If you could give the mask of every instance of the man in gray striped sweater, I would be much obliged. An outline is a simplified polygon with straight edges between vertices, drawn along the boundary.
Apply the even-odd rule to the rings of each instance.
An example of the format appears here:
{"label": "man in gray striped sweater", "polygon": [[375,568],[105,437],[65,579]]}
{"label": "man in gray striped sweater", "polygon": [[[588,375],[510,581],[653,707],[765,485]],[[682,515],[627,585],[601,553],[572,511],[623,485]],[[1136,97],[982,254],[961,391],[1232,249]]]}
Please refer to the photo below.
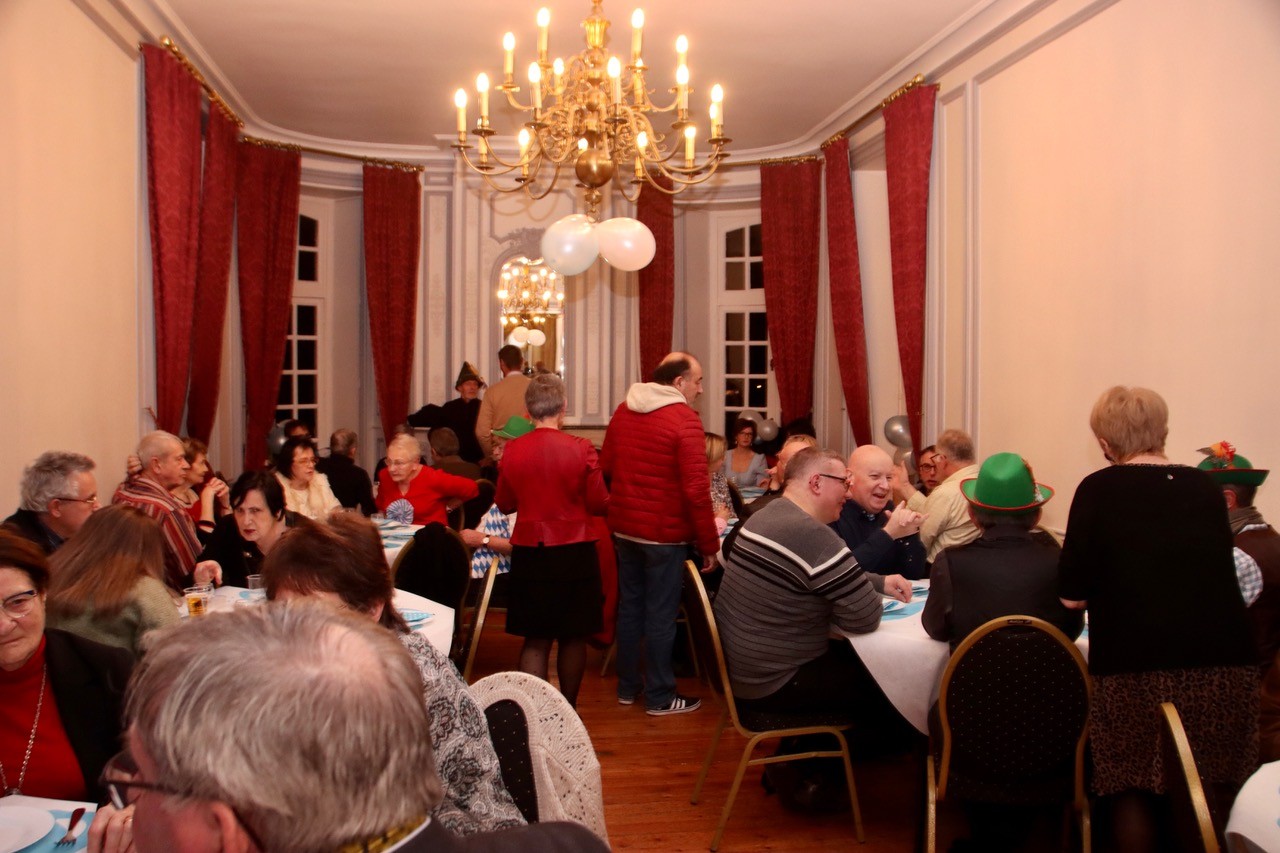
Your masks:
{"label": "man in gray striped sweater", "polygon": [[906,601],[911,597],[911,583],[898,575],[880,576],[864,572],[840,537],[828,525],[837,518],[846,499],[848,472],[839,453],[806,447],[789,460],[784,495],[752,515],[726,544],[727,568],[714,607],[735,697],[744,705],[759,711],[791,712],[832,711],[859,714],[870,696],[880,695],[846,640],[829,638],[832,626],[857,634],[876,630],[882,613],[881,593]]}

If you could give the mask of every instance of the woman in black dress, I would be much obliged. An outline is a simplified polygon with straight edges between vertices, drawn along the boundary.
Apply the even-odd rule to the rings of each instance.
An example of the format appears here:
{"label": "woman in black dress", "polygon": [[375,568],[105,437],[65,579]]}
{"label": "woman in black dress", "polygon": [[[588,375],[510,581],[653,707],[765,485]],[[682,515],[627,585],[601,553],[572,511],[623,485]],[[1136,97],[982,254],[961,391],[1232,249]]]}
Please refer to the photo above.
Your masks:
{"label": "woman in black dress", "polygon": [[1168,416],[1165,401],[1150,389],[1118,387],[1107,390],[1095,405],[1089,423],[1110,466],[1087,476],[1078,488],[1072,503],[1060,565],[1060,593],[1067,607],[1088,608],[1090,639],[1089,667],[1094,683],[1090,725],[1094,793],[1109,816],[1116,849],[1128,851],[1168,849],[1164,776],[1160,760],[1159,704],[1171,700],[1178,708],[1207,788],[1225,804],[1256,766],[1258,682],[1253,649],[1234,568],[1233,543],[1221,490],[1204,471],[1170,463],[1164,452]]}

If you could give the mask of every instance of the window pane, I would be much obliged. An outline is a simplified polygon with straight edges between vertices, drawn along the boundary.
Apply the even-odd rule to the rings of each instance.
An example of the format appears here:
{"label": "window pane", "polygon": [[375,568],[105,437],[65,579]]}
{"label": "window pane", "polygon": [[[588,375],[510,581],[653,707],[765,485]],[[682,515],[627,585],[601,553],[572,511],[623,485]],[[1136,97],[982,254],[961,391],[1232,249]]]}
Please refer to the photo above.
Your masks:
{"label": "window pane", "polygon": [[299,237],[298,242],[300,246],[313,247],[317,247],[318,221],[313,218],[305,216],[299,216]]}
{"label": "window pane", "polygon": [[725,386],[725,403],[726,407],[740,407],[744,405],[744,380],[740,379],[726,379]]}
{"label": "window pane", "polygon": [[313,436],[317,434],[317,417],[318,413],[316,409],[303,409],[298,412],[298,419],[307,425],[310,431]]}
{"label": "window pane", "polygon": [[314,340],[299,340],[296,345],[297,347],[297,362],[299,370],[317,370],[317,342]]}
{"label": "window pane", "polygon": [[297,280],[314,282],[317,281],[317,253],[310,251],[304,251],[300,250],[298,253],[298,261]]}
{"label": "window pane", "polygon": [[748,406],[752,408],[764,409],[767,405],[768,396],[767,389],[767,382],[763,380],[752,380],[750,386]]}
{"label": "window pane", "polygon": [[749,373],[756,375],[762,375],[768,373],[768,347],[764,345],[754,345],[750,347]]}
{"label": "window pane", "polygon": [[749,316],[749,339],[753,341],[767,341],[768,337],[767,328],[767,318],[765,312],[751,312]]}
{"label": "window pane", "polygon": [[277,409],[275,413],[275,420],[277,423],[293,418],[293,413],[291,409]]}
{"label": "window pane", "polygon": [[317,310],[315,306],[307,305],[299,305],[296,307],[297,323],[297,329],[296,334],[300,336],[313,336],[317,335],[316,324]]}
{"label": "window pane", "polygon": [[745,289],[744,264],[737,262],[726,262],[725,267],[725,289],[732,291],[740,291]]}
{"label": "window pane", "polygon": [[726,340],[739,341],[745,339],[745,326],[744,315],[737,313],[730,313],[725,315],[726,325]]}
{"label": "window pane", "polygon": [[750,289],[763,289],[764,285],[763,270],[763,261],[755,261],[750,263]]}
{"label": "window pane", "polygon": [[757,257],[762,256],[761,225],[755,224],[750,227],[750,255]]}
{"label": "window pane", "polygon": [[291,339],[286,341],[283,369],[288,372],[293,369],[293,349],[294,343]]}
{"label": "window pane", "polygon": [[726,257],[743,257],[744,253],[744,234],[742,229],[737,229],[732,231],[727,232],[725,236],[725,251]]}
{"label": "window pane", "polygon": [[313,375],[299,375],[297,378],[297,402],[300,404],[310,404],[314,405],[317,401],[316,388],[316,377]]}
{"label": "window pane", "polygon": [[277,406],[287,406],[291,405],[293,401],[292,384],[292,375],[286,374],[281,377],[278,393]]}
{"label": "window pane", "polygon": [[725,370],[726,374],[741,374],[745,373],[745,358],[744,347],[732,345],[725,346],[726,366]]}

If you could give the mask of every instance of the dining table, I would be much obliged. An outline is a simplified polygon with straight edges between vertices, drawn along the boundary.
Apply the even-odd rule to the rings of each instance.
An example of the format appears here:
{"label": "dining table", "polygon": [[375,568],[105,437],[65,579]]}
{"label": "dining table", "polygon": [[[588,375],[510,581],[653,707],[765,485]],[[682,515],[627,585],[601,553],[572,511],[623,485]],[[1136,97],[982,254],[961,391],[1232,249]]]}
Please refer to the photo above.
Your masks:
{"label": "dining table", "polygon": [[[853,633],[841,631],[895,709],[918,731],[927,734],[929,712],[937,697],[942,676],[950,656],[950,643],[931,638],[923,628],[922,615],[929,590],[929,580],[912,581],[913,591],[912,600],[906,603],[882,596],[883,611],[878,629],[867,633]],[[1088,640],[1087,627],[1075,644],[1088,659]]]}
{"label": "dining table", "polygon": [[1241,788],[1232,807],[1225,830],[1228,847],[1234,853],[1264,853],[1268,851],[1280,851],[1280,760],[1261,765]]}
{"label": "dining table", "polygon": [[[88,828],[96,813],[95,803],[18,795],[0,797],[0,853],[72,853],[88,849]],[[84,810],[72,832],[73,843],[58,846],[60,841],[66,837],[73,813],[80,809]]]}

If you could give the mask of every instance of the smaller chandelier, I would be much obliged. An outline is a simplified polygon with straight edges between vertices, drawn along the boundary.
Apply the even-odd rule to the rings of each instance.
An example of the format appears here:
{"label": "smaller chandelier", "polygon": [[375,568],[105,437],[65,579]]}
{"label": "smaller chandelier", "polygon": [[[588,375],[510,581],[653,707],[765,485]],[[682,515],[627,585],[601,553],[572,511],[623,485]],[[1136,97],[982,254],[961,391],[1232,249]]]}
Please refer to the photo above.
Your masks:
{"label": "smaller chandelier", "polygon": [[501,321],[504,327],[543,327],[549,320],[563,313],[564,289],[564,277],[548,267],[541,258],[533,260],[526,257],[518,257],[504,263],[501,269],[499,288],[496,295],[501,304]]}
{"label": "smaller chandelier", "polygon": [[[597,218],[604,187],[617,175],[631,175],[629,186],[620,187],[625,198],[634,203],[643,184],[672,195],[709,179],[725,156],[723,87],[711,87],[708,153],[701,163],[696,158],[696,126],[689,114],[690,74],[687,62],[688,40],[682,35],[677,40],[676,84],[670,105],[654,104],[646,82],[647,65],[642,56],[644,14],[639,8],[633,13],[629,61],[611,53],[605,48],[610,22],[602,15],[601,0],[592,0],[592,14],[584,21],[587,49],[567,58],[551,58],[548,49],[549,10],[543,7],[537,13],[538,35],[536,59],[528,68],[529,91],[528,102],[520,102],[515,77],[515,38],[511,32],[504,35],[504,81],[497,87],[513,109],[530,115],[518,133],[519,157],[511,162],[500,157],[489,143],[495,132],[490,126],[489,102],[490,78],[482,72],[475,81],[481,115],[470,133],[477,138],[475,146],[468,142],[467,92],[460,88],[455,95],[459,140],[453,145],[470,168],[479,173],[492,188],[502,192],[522,191],[535,200],[546,196],[556,185],[562,168],[571,167],[585,193],[588,217]],[[670,134],[658,131],[650,120],[664,113],[671,114]]]}

